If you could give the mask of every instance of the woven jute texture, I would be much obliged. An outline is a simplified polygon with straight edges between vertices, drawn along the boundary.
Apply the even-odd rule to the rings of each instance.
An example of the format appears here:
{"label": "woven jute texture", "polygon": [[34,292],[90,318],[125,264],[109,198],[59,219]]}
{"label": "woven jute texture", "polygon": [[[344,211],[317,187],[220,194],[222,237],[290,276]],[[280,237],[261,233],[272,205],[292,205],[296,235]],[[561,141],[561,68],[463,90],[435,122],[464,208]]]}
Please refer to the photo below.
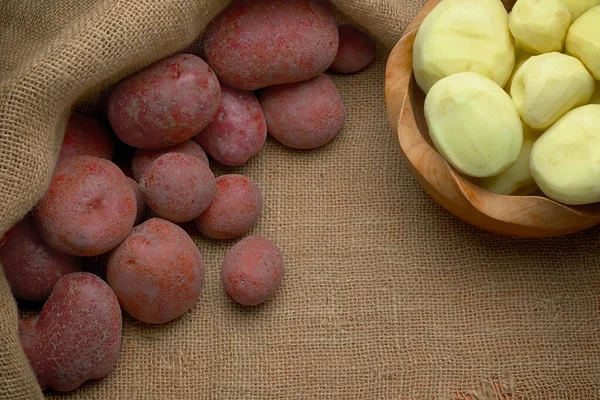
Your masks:
{"label": "woven jute texture", "polygon": [[[244,173],[256,180],[264,191],[266,209],[253,233],[272,239],[282,248],[288,275],[275,299],[249,310],[234,306],[221,287],[217,274],[224,254],[235,241],[212,241],[196,237],[208,265],[205,292],[195,308],[172,323],[153,327],[124,316],[122,353],[115,372],[65,395],[45,391],[46,398],[67,399],[575,399],[600,398],[600,272],[599,229],[551,240],[514,240],[487,233],[456,220],[425,195],[404,164],[386,118],[383,90],[386,57],[409,21],[423,5],[423,0],[336,0],[339,14],[358,24],[378,39],[378,58],[367,70],[352,76],[333,76],[348,110],[345,128],[336,140],[316,151],[291,151],[269,139],[263,151],[243,167],[216,171]],[[34,207],[48,185],[71,105],[86,99],[80,109],[95,110],[98,91],[154,61],[192,45],[206,24],[225,5],[226,1],[190,0],[3,0],[0,7],[0,232],[4,232]],[[43,399],[18,343],[16,332],[18,312],[5,280],[0,277],[0,399]]]}

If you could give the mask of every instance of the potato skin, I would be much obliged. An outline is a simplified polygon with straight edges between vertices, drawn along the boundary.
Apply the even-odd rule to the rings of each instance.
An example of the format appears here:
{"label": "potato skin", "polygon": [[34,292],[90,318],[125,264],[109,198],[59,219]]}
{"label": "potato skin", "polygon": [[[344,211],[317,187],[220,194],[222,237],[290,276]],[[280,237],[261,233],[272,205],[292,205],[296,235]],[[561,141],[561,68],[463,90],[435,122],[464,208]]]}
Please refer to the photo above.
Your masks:
{"label": "potato skin", "polygon": [[82,265],[80,258],[62,253],[50,247],[40,236],[34,224],[32,217],[28,216],[19,222],[5,234],[5,242],[0,245],[0,260],[7,280],[15,298],[28,301],[37,302],[45,301],[51,293],[54,286],[59,279],[67,274],[81,271]]}
{"label": "potato skin", "polygon": [[87,272],[77,272],[62,277],[56,284],[52,293],[38,316],[19,321],[19,336],[21,344],[42,389],[49,388],[59,391],[72,391],[88,380],[103,378],[112,372],[119,357],[121,342],[122,323],[121,310],[115,295],[109,286],[99,277]]}
{"label": "potato skin", "polygon": [[353,25],[349,23],[338,26],[339,36],[339,44],[336,56],[330,67],[332,71],[342,74],[350,74],[358,72],[368,66],[374,59],[376,55],[376,46],[375,41],[362,31]]}
{"label": "potato skin", "polygon": [[266,118],[269,135],[284,145],[296,149],[313,149],[324,145],[334,139],[341,130],[345,121],[345,111],[340,94],[331,79],[322,74],[307,81],[273,86],[263,89],[260,94],[260,103]]}
{"label": "potato skin", "polygon": [[68,120],[59,156],[58,163],[72,157],[82,155],[93,156],[110,160],[112,159],[114,150],[114,141],[109,131],[97,120],[91,117],[84,116],[73,112]]}
{"label": "potato skin", "polygon": [[139,181],[151,163],[159,157],[167,153],[173,152],[177,152],[191,155],[196,157],[209,167],[209,161],[205,151],[198,143],[191,139],[175,145],[154,150],[141,149],[137,149],[133,155],[131,161],[131,167],[133,176],[136,181]]}
{"label": "potato skin", "polygon": [[140,181],[140,190],[149,207],[160,217],[176,223],[191,221],[201,215],[214,199],[217,190],[215,177],[209,167],[193,156],[182,153],[168,153],[161,156],[151,163]]}
{"label": "potato skin", "polygon": [[255,224],[262,213],[263,205],[263,197],[260,187],[251,179],[245,176],[237,174],[229,174],[220,176],[216,179],[217,193],[213,201],[207,209],[194,221],[199,232],[214,239],[231,239],[247,233]]}
{"label": "potato skin", "polygon": [[239,166],[245,163],[254,155],[260,152],[264,145],[267,135],[267,128],[264,114],[256,96],[251,92],[237,89],[221,84],[221,103],[213,121],[193,139],[199,143],[213,159],[226,166]]}
{"label": "potato skin", "polygon": [[144,322],[155,324],[161,324],[177,318],[194,306],[201,295],[203,289],[205,276],[205,266],[202,255],[188,234],[178,226],[161,218],[151,218],[133,229],[130,235],[115,249],[109,255],[107,267],[107,281],[115,292],[123,310],[135,318]]}
{"label": "potato skin", "polygon": [[234,2],[219,15],[208,25],[203,38],[203,48],[206,59],[221,81],[232,87],[245,90],[253,90],[273,85],[300,81],[309,79],[323,72],[330,66],[336,55],[339,40],[335,15],[329,1],[319,0],[240,0]]}
{"label": "potato skin", "polygon": [[201,131],[215,115],[220,101],[220,86],[215,74],[205,61],[198,57],[190,54],[179,54],[160,61],[125,79],[112,91],[108,100],[107,109],[108,117],[115,134],[125,143],[136,148],[155,149],[174,145],[189,139]]}
{"label": "potato skin", "polygon": [[274,295],[281,285],[284,274],[284,264],[282,255],[274,243],[266,239],[256,236],[250,236],[243,239],[233,246],[226,254],[221,271],[221,280],[228,295],[239,304],[247,306],[253,306],[263,303]]}
{"label": "potato skin", "polygon": [[136,203],[134,195],[122,171],[111,161],[89,156],[76,156],[61,163],[57,167],[48,190],[35,209],[35,220],[41,236],[51,247],[68,254],[82,256],[95,256],[108,251],[117,246],[128,234],[133,226],[136,216]]}

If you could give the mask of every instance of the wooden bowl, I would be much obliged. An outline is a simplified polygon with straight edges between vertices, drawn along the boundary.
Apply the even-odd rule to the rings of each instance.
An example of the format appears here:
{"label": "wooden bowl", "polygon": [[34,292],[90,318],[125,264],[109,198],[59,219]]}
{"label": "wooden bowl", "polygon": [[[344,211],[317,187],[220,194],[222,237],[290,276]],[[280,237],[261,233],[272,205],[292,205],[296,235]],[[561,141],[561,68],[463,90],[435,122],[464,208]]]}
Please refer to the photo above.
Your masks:
{"label": "wooden bowl", "polygon": [[[554,237],[582,231],[600,223],[600,203],[578,206],[567,206],[543,196],[508,196],[495,194],[480,188],[466,179],[449,165],[435,149],[430,139],[423,109],[425,96],[416,83],[412,69],[412,51],[416,33],[424,18],[440,0],[429,0],[420,12],[404,31],[403,36],[389,56],[386,69],[385,98],[390,124],[399,141],[401,151],[416,178],[425,191],[439,204],[460,219],[485,230],[509,236],[522,237]],[[516,0],[505,0],[504,4],[509,12]]]}

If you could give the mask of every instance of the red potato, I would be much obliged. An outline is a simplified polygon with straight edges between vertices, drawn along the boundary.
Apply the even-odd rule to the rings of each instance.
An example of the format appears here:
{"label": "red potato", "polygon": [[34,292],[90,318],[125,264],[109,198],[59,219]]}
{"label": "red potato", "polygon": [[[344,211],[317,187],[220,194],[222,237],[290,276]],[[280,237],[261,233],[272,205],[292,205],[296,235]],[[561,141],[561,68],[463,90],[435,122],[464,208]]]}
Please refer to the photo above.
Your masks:
{"label": "red potato", "polygon": [[216,179],[217,191],[215,198],[208,208],[194,221],[199,232],[209,237],[217,239],[231,239],[247,233],[255,224],[262,213],[263,205],[262,193],[259,186],[252,180],[246,176],[235,174],[221,175]]}
{"label": "red potato", "polygon": [[284,276],[284,263],[280,251],[274,243],[266,239],[254,235],[241,240],[227,252],[221,270],[221,279],[227,293],[233,300],[242,305],[251,306],[260,304],[271,298],[278,291]]}
{"label": "red potato", "polygon": [[48,190],[35,209],[35,220],[41,236],[53,248],[64,253],[81,256],[95,256],[111,250],[119,244],[129,233],[135,221],[137,208],[135,197],[122,171],[111,161],[89,156],[77,156],[64,161],[56,169]]}
{"label": "red potato", "polygon": [[352,24],[343,24],[338,27],[339,35],[339,47],[335,58],[330,67],[332,71],[342,74],[349,74],[358,72],[368,66],[374,59],[376,55],[376,45],[374,40],[370,38],[367,34],[360,30]]}
{"label": "red potato", "polygon": [[265,118],[259,102],[252,92],[232,88],[222,84],[221,89],[221,104],[212,122],[194,138],[210,155],[215,160],[226,166],[239,166],[245,163],[254,155],[260,152],[264,145],[267,134],[267,128]]}
{"label": "red potato", "polygon": [[27,216],[5,234],[5,242],[0,245],[0,260],[7,280],[15,298],[28,301],[37,302],[46,301],[56,283],[61,277],[71,273],[81,271],[82,265],[80,258],[62,253],[52,248],[42,240],[31,217]]}
{"label": "red potato", "polygon": [[115,249],[109,255],[107,267],[107,281],[115,292],[123,309],[132,316],[144,322],[155,324],[161,324],[177,318],[194,306],[201,295],[204,283],[205,267],[201,253],[187,233],[180,227],[168,221],[158,218],[151,218],[133,229],[130,235]]}
{"label": "red potato", "polygon": [[322,74],[314,78],[303,82],[273,86],[263,89],[260,95],[260,102],[267,121],[268,133],[276,140],[286,146],[297,149],[313,149],[324,145],[334,139],[341,130],[345,121],[345,111],[340,94],[331,79]]}
{"label": "red potato", "polygon": [[131,167],[133,172],[133,176],[136,181],[139,181],[151,163],[159,157],[167,153],[174,152],[182,153],[197,157],[201,161],[209,167],[209,160],[203,148],[193,140],[187,140],[176,145],[154,150],[139,149],[135,151],[131,161]]}
{"label": "red potato", "polygon": [[102,378],[110,374],[118,361],[121,343],[122,317],[118,301],[110,287],[100,278],[90,273],[79,272],[64,276],[57,283],[39,315],[35,317],[21,320],[19,324],[19,334],[20,342],[42,389],[49,388],[59,391],[72,391],[88,380]]}
{"label": "red potato", "polygon": [[329,1],[321,0],[239,0],[234,2],[209,23],[204,34],[203,43],[204,53],[207,61],[221,81],[230,86],[244,90],[253,90],[273,85],[300,81],[309,79],[323,72],[330,66],[336,55],[339,40],[335,15]]}
{"label": "red potato", "polygon": [[127,182],[133,191],[135,196],[137,208],[136,206],[136,216],[135,220],[134,225],[137,225],[142,222],[145,216],[146,212],[147,205],[145,200],[141,192],[139,185],[133,178],[127,177]]}
{"label": "red potato", "polygon": [[107,105],[108,118],[115,133],[124,143],[137,148],[154,149],[170,146],[186,141],[201,131],[213,118],[219,106],[220,98],[220,86],[215,74],[205,61],[191,54],[179,54],[160,61],[122,81],[111,93]]}
{"label": "red potato", "polygon": [[114,141],[109,131],[97,120],[91,117],[83,116],[74,112],[68,120],[59,156],[58,163],[72,157],[84,155],[93,156],[110,160],[112,159],[114,150]]}
{"label": "red potato", "polygon": [[149,207],[160,217],[176,223],[191,221],[203,213],[213,200],[216,194],[216,181],[211,169],[195,157],[181,153],[167,153],[156,159],[148,168],[140,180],[140,190]]}

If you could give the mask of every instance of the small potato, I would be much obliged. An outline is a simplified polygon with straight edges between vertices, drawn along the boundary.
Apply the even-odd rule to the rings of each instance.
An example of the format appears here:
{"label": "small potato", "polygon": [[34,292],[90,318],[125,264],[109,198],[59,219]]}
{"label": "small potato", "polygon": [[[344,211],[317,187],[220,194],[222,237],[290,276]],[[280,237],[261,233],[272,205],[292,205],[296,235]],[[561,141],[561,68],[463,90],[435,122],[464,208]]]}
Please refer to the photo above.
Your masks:
{"label": "small potato", "polygon": [[19,321],[19,338],[25,353],[42,389],[51,388],[57,391],[72,391],[88,380],[103,378],[112,372],[119,357],[121,342],[122,321],[121,312],[118,301],[110,287],[100,278],[90,273],[80,272],[64,276],[56,284],[52,293],[38,316]]}
{"label": "small potato", "polygon": [[598,39],[600,36],[600,5],[588,10],[579,17],[569,28],[565,42],[566,50],[573,56],[579,59],[585,66],[596,80],[600,80],[600,42]]}
{"label": "small potato", "polygon": [[213,121],[200,133],[193,138],[217,161],[226,166],[239,166],[245,163],[251,157],[260,152],[265,142],[267,134],[267,128],[265,118],[259,102],[252,92],[235,89],[222,84],[221,89],[222,94],[220,107]]}
{"label": "small potato", "polygon": [[220,98],[220,88],[218,80],[210,67],[199,57],[189,54],[179,54],[160,61],[124,80],[112,91],[107,104],[109,121],[116,135],[125,143],[136,148],[155,149],[175,145],[191,138],[202,130],[214,116],[219,106]]}
{"label": "small potato", "polygon": [[109,255],[107,267],[107,281],[115,292],[123,309],[133,317],[147,323],[160,324],[176,319],[195,305],[202,292],[205,278],[205,266],[201,253],[187,233],[180,227],[168,221],[157,218],[151,218],[133,229],[130,235],[115,249]]}
{"label": "small potato", "polygon": [[38,232],[31,217],[27,216],[19,222],[5,234],[5,242],[0,245],[0,263],[3,267],[6,278],[12,290],[14,297],[18,299],[35,302],[46,301],[56,283],[61,277],[70,273],[81,271],[82,267],[80,258],[65,254],[53,249],[43,241]]}
{"label": "small potato", "polygon": [[58,163],[72,157],[82,155],[93,156],[106,159],[111,160],[113,156],[114,146],[113,138],[106,128],[100,124],[100,122],[93,118],[73,113],[68,121],[59,156]]}
{"label": "small potato", "polygon": [[140,149],[136,150],[131,160],[131,167],[134,179],[139,181],[151,163],[159,157],[167,153],[174,152],[188,154],[196,157],[209,167],[209,160],[203,148],[193,140],[190,139],[176,145],[154,150]]}
{"label": "small potato", "polygon": [[560,53],[554,52],[530,57],[515,73],[510,90],[510,94],[516,106],[523,121],[532,128],[538,130],[546,130],[562,116],[570,110],[587,103],[590,99],[595,87],[594,80],[585,67],[577,58]]}
{"label": "small potato", "polygon": [[325,71],[331,64],[336,56],[339,40],[335,14],[328,0],[241,0],[234,2],[210,22],[204,34],[203,43],[204,52],[207,61],[221,81],[230,86],[245,90],[253,90],[273,85],[301,81],[312,78]]}
{"label": "small potato", "polygon": [[343,74],[350,74],[355,73],[365,68],[374,60],[376,53],[376,46],[375,41],[362,31],[350,23],[338,26],[339,36],[339,47],[335,58],[330,67],[332,71]]}
{"label": "small potato", "polygon": [[523,127],[517,108],[507,93],[493,81],[480,73],[472,72],[460,72],[440,79],[432,86],[425,99],[424,112],[431,139],[435,147],[448,163],[459,172],[471,177],[482,178],[498,175],[515,163],[521,151],[523,140]]}
{"label": "small potato", "polygon": [[545,195],[554,200],[569,205],[577,205],[595,203],[600,201],[600,169],[597,164],[600,157],[600,105],[588,104],[569,111],[556,122],[535,141],[531,154],[530,163],[532,176]]}
{"label": "small potato", "polygon": [[571,16],[568,8],[562,0],[518,0],[515,4],[509,16],[509,28],[511,33],[515,39],[516,44],[528,52],[534,54],[540,54],[554,52],[560,52],[563,48],[567,31],[571,23]]}
{"label": "small potato", "polygon": [[128,234],[133,226],[136,216],[136,204],[135,197],[122,171],[110,161],[90,156],[77,156],[66,160],[57,166],[48,190],[35,209],[35,221],[42,237],[51,247],[68,254],[82,256],[94,256],[109,251],[120,243]]}
{"label": "small potato", "polygon": [[326,75],[322,74],[312,79],[302,82],[273,86],[263,89],[260,95],[260,102],[267,121],[268,133],[275,139],[286,146],[297,149],[313,149],[324,145],[334,139],[341,130],[345,121],[345,109],[340,95],[334,83]]}
{"label": "small potato", "polygon": [[137,210],[134,225],[138,225],[144,218],[146,213],[147,205],[145,200],[142,194],[138,183],[131,177],[127,177],[127,182],[133,191],[135,196],[137,206]]}
{"label": "small potato", "polygon": [[196,218],[206,210],[215,197],[217,188],[215,178],[210,168],[196,157],[182,153],[168,153],[161,156],[151,163],[140,180],[140,190],[149,207],[160,217],[178,223],[190,221]]}
{"label": "small potato", "polygon": [[274,243],[266,239],[254,235],[243,239],[233,246],[226,254],[221,271],[221,279],[226,291],[231,298],[241,305],[252,306],[263,303],[274,295],[281,285],[284,274],[284,264],[282,255]]}
{"label": "small potato", "polygon": [[200,233],[215,239],[231,239],[247,233],[255,224],[262,213],[263,205],[262,193],[259,186],[251,179],[245,176],[236,174],[221,175],[216,179],[217,193],[213,201],[207,209],[195,220],[195,224]]}
{"label": "small potato", "polygon": [[414,75],[417,84],[426,95],[436,82],[455,73],[466,72],[477,72],[492,80],[501,87],[505,86],[514,66],[514,41],[509,30],[509,20],[507,12],[502,2],[498,0],[445,0],[438,3],[426,16],[419,27],[414,41],[412,63]]}

